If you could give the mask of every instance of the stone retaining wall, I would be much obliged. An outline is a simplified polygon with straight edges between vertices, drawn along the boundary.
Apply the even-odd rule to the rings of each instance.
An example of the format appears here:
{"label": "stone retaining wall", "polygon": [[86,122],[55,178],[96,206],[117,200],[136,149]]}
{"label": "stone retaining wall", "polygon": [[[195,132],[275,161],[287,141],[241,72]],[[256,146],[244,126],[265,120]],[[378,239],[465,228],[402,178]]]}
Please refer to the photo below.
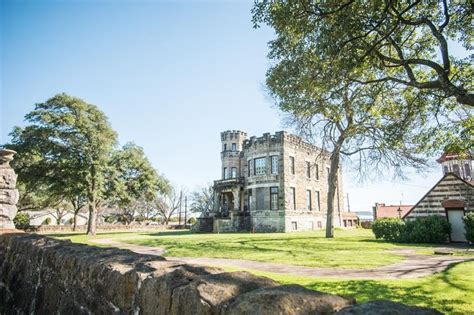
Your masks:
{"label": "stone retaining wall", "polygon": [[[205,267],[169,261],[159,256],[142,255],[126,250],[110,248],[100,248],[58,240],[35,234],[19,233],[17,234],[0,234],[0,310],[0,314],[249,314],[330,314],[341,310],[345,314],[377,314],[377,311],[390,310],[385,303],[374,304],[368,303],[356,305],[352,298],[338,296],[306,289],[296,285],[282,286],[270,279],[256,276],[245,272],[235,272],[229,273],[217,268]],[[440,314],[433,310],[409,307],[394,302],[392,306],[404,314]]]}
{"label": "stone retaining wall", "polygon": [[[125,225],[115,225],[97,225],[97,232],[101,232],[128,231],[160,231],[165,230],[184,229],[184,225],[141,225],[137,224]],[[40,226],[31,226],[29,230],[31,232],[47,233],[52,232],[72,232],[72,225],[42,225]],[[87,225],[76,226],[76,232],[85,232],[87,229]]]}

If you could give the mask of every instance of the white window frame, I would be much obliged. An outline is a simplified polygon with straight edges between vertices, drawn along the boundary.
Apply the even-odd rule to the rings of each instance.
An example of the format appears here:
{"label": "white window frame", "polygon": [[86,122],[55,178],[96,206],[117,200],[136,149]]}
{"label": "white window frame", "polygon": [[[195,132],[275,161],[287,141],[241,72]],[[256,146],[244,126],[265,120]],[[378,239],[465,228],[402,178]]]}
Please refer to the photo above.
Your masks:
{"label": "white window frame", "polygon": [[[255,158],[254,161],[254,175],[265,175],[266,173],[266,157],[262,157],[260,158]],[[261,164],[262,165],[257,165],[257,164]]]}
{"label": "white window frame", "polygon": [[279,166],[279,157],[277,156],[271,156],[271,174],[276,175],[278,174]]}

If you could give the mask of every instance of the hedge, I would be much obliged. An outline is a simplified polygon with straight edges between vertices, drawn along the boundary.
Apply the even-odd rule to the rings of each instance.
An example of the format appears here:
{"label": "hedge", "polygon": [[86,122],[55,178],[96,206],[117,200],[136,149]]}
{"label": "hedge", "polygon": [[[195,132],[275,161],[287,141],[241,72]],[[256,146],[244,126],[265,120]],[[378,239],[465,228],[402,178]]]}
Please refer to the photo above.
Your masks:
{"label": "hedge", "polygon": [[472,243],[474,243],[474,212],[471,212],[467,214],[463,217],[463,219],[465,227],[465,236],[468,241]]}
{"label": "hedge", "polygon": [[374,234],[377,239],[381,239],[393,242],[416,243],[442,243],[448,240],[451,227],[445,218],[438,216],[429,216],[427,217],[417,218],[413,220],[405,222],[397,218],[385,218],[377,220],[373,223],[372,228]]}

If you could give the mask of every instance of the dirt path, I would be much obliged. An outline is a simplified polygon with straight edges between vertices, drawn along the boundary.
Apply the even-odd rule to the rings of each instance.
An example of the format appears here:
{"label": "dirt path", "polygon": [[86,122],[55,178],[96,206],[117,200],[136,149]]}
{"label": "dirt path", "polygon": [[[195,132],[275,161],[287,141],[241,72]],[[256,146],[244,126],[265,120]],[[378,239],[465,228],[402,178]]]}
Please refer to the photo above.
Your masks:
{"label": "dirt path", "polygon": [[[467,261],[474,261],[474,257],[464,256],[424,255],[414,253],[410,248],[391,251],[405,257],[403,261],[390,265],[369,269],[357,269],[323,268],[311,267],[274,263],[235,259],[214,258],[196,257],[166,257],[167,260],[180,261],[191,264],[205,265],[222,267],[226,266],[236,268],[256,270],[266,272],[321,278],[325,277],[351,279],[392,279],[415,278],[427,276],[444,270],[451,264]],[[93,241],[97,243],[130,250],[141,254],[158,255],[163,255],[166,251],[160,248],[123,243],[110,239],[101,239]]]}

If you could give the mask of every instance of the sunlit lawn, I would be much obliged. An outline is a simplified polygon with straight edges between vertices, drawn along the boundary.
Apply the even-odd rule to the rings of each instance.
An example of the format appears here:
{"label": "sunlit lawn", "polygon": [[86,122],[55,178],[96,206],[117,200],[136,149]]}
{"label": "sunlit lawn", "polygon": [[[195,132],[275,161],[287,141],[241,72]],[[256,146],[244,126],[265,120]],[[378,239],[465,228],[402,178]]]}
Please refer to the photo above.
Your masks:
{"label": "sunlit lawn", "polygon": [[435,308],[447,314],[474,314],[474,262],[465,262],[453,266],[446,271],[422,278],[414,279],[392,280],[332,280],[267,273],[255,271],[250,272],[269,277],[283,284],[300,284],[311,289],[337,294],[354,296],[358,302],[386,299],[412,305],[425,306]]}
{"label": "sunlit lawn", "polygon": [[[429,245],[418,245],[394,244],[375,240],[370,230],[337,230],[335,239],[324,239],[324,231],[307,233],[231,234],[194,234],[189,232],[131,233],[114,233],[102,234],[92,237],[81,234],[56,234],[51,236],[94,245],[97,239],[111,239],[122,242],[164,248],[168,251],[165,256],[188,257],[210,257],[243,259],[320,267],[355,268],[371,268],[400,261],[404,258],[390,252],[391,249],[412,248],[419,253],[430,254],[434,249]],[[325,279],[286,275],[249,270],[250,272],[272,278],[283,284],[300,284],[310,289],[344,295],[355,296],[358,302],[385,299],[402,302],[407,304],[432,307],[448,314],[474,314],[474,262],[466,262],[454,266],[444,272],[427,277],[416,279],[392,280],[347,280]],[[231,271],[233,268],[224,268]]]}
{"label": "sunlit lawn", "polygon": [[[266,233],[256,234],[244,233],[222,234],[198,234],[186,232],[132,233],[119,233],[99,234],[93,238],[83,235],[55,235],[55,237],[70,239],[75,242],[94,244],[94,240],[101,238],[110,238],[122,242],[164,248],[168,251],[164,256],[185,257],[205,257],[242,259],[318,267],[357,268],[371,268],[389,264],[403,260],[402,256],[390,252],[390,250],[408,247],[404,245],[398,245],[375,240],[371,231],[360,229],[356,230],[337,230],[335,239],[326,239],[323,231],[295,233]],[[424,247],[413,247],[417,249]]]}

